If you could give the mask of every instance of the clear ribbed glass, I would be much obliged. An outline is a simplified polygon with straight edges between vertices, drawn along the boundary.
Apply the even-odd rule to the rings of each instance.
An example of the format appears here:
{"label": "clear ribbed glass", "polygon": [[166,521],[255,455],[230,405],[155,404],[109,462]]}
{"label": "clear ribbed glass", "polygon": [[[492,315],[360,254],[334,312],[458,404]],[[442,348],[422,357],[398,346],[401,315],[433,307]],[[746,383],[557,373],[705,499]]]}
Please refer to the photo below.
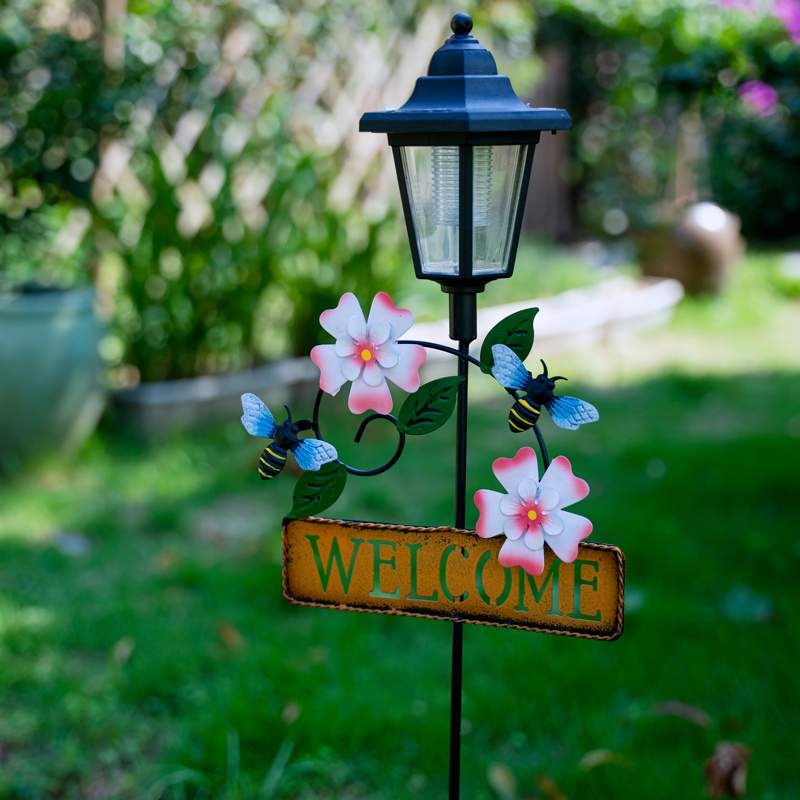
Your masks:
{"label": "clear ribbed glass", "polygon": [[501,274],[507,271],[515,221],[520,200],[521,189],[527,146],[523,145],[474,147],[473,172],[473,275]]}
{"label": "clear ribbed glass", "polygon": [[401,152],[414,229],[423,273],[441,275],[457,275],[459,266],[459,226],[458,222],[459,204],[458,177],[459,170],[458,147],[402,147]]}
{"label": "clear ribbed glass", "polygon": [[[433,275],[457,275],[459,271],[459,146],[438,147],[402,147],[401,154],[413,225],[423,273]],[[519,204],[521,184],[527,146],[486,146],[473,146],[473,275],[501,274],[507,270],[514,221]]]}
{"label": "clear ribbed glass", "polygon": [[491,223],[491,219],[493,150],[493,146],[475,146],[473,150],[473,227],[486,227]]}
{"label": "clear ribbed glass", "polygon": [[456,145],[451,147],[432,147],[432,159],[433,163],[431,180],[433,195],[434,218],[437,226],[452,227],[459,227],[459,149]]}

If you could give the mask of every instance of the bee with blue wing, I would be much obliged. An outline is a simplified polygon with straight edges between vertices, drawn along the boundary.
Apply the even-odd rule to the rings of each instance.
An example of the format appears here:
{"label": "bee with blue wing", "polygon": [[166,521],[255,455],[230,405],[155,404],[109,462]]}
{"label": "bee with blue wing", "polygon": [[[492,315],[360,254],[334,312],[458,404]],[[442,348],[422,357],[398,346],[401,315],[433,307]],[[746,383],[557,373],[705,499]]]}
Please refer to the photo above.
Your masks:
{"label": "bee with blue wing", "polygon": [[[509,426],[512,432],[523,432],[533,427],[537,422],[543,406],[547,409],[556,425],[569,430],[576,430],[580,425],[599,420],[599,415],[596,409],[590,404],[574,397],[553,395],[556,380],[568,380],[561,376],[549,377],[546,363],[542,361],[544,372],[534,378],[516,354],[507,345],[497,344],[492,347],[494,364],[491,371],[496,380],[515,397],[515,402],[509,414]],[[522,397],[517,392],[523,392]]]}
{"label": "bee with blue wing", "polygon": [[301,431],[311,430],[311,422],[307,420],[292,421],[291,411],[285,406],[289,418],[281,424],[277,425],[272,414],[264,403],[254,394],[248,393],[241,396],[244,415],[240,418],[245,428],[251,435],[273,439],[272,443],[265,448],[260,457],[258,470],[262,480],[268,480],[279,475],[287,461],[287,453],[291,451],[302,470],[318,471],[322,465],[336,460],[338,456],[336,449],[328,443],[318,439],[299,439],[297,434]]}

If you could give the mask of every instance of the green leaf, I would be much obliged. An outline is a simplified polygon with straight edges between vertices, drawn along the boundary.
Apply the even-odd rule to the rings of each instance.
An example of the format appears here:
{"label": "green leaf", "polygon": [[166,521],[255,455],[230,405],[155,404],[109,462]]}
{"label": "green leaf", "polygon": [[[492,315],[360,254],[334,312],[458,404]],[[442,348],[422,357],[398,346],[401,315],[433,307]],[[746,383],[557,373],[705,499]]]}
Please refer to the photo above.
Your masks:
{"label": "green leaf", "polygon": [[490,374],[494,362],[491,348],[496,344],[506,344],[523,362],[530,353],[534,339],[533,320],[539,310],[537,307],[520,311],[510,315],[502,320],[494,326],[484,340],[481,349],[480,359],[482,372]]}
{"label": "green leaf", "polygon": [[288,518],[295,519],[314,515],[328,508],[340,497],[346,484],[347,472],[342,464],[331,462],[324,465],[317,471],[306,471],[299,479],[295,487],[293,497],[294,503]]}
{"label": "green leaf", "polygon": [[464,377],[448,377],[435,380],[423,385],[413,394],[406,399],[398,415],[397,431],[410,435],[420,435],[429,433],[439,428],[449,419],[456,404],[457,388],[463,381]]}

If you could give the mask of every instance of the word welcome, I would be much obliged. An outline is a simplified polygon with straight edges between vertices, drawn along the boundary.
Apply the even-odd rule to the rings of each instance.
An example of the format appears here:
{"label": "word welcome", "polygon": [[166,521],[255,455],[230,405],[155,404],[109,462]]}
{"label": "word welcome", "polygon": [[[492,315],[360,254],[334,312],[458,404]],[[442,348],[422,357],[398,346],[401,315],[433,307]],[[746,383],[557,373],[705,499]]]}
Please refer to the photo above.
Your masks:
{"label": "word welcome", "polygon": [[576,561],[563,564],[547,547],[544,572],[538,577],[529,576],[520,568],[504,568],[496,561],[503,537],[483,540],[473,532],[449,528],[426,528],[305,518],[285,521],[283,531],[283,561],[284,595],[293,603],[346,610],[397,614],[501,626],[609,640],[619,638],[623,629],[624,557],[617,547],[595,543],[581,544]]}

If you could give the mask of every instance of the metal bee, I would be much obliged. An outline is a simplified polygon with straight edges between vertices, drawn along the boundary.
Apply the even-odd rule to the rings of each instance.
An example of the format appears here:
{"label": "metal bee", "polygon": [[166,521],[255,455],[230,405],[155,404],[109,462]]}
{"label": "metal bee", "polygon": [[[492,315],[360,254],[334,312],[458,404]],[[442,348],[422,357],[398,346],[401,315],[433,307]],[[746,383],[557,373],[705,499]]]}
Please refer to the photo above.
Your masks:
{"label": "metal bee", "polygon": [[[492,347],[494,362],[491,372],[502,386],[513,393],[516,400],[509,414],[509,426],[512,432],[523,432],[533,427],[537,422],[543,406],[547,409],[556,425],[569,430],[576,430],[580,425],[599,420],[599,414],[593,405],[573,397],[553,395],[556,380],[568,380],[561,376],[549,377],[546,363],[542,361],[544,372],[534,378],[514,352],[507,345],[497,344]],[[525,392],[525,396],[516,395],[517,391]]]}
{"label": "metal bee", "polygon": [[288,451],[292,452],[300,467],[305,470],[318,471],[322,465],[338,459],[337,450],[330,444],[318,439],[299,439],[297,435],[300,431],[311,429],[311,423],[307,420],[292,421],[291,412],[287,406],[288,419],[278,426],[267,406],[254,394],[248,393],[241,396],[244,415],[240,418],[245,428],[251,435],[272,438],[273,442],[265,448],[260,457],[258,471],[263,480],[268,480],[277,476],[286,464]]}

